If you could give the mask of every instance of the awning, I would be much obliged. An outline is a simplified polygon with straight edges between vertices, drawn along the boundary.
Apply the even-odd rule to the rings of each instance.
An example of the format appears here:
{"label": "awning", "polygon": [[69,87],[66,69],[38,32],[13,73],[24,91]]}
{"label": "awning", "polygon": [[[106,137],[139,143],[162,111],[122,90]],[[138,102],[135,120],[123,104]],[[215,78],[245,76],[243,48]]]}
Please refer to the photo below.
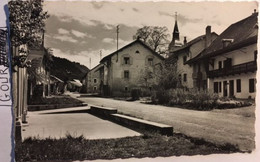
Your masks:
{"label": "awning", "polygon": [[82,87],[82,83],[78,80],[76,79],[74,79],[71,81],[68,82],[78,87]]}

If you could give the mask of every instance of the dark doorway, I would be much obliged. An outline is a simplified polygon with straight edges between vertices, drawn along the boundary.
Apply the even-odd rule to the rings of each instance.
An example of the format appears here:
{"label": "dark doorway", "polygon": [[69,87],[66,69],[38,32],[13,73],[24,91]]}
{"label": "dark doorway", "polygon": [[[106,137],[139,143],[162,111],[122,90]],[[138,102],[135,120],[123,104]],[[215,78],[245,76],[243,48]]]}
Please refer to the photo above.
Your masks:
{"label": "dark doorway", "polygon": [[227,97],[227,81],[224,81],[223,84],[223,96],[226,97]]}
{"label": "dark doorway", "polygon": [[229,96],[232,97],[234,96],[234,80],[230,80],[229,83],[229,93],[230,91]]}

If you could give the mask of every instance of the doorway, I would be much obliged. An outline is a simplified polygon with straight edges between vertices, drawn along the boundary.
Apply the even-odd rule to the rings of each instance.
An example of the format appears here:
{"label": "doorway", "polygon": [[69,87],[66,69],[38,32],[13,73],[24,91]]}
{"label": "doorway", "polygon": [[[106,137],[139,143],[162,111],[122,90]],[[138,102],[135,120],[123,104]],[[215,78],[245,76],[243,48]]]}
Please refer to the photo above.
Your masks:
{"label": "doorway", "polygon": [[230,80],[229,83],[229,96],[232,97],[234,96],[234,80]]}
{"label": "doorway", "polygon": [[223,96],[226,97],[227,97],[227,81],[224,81],[223,84]]}

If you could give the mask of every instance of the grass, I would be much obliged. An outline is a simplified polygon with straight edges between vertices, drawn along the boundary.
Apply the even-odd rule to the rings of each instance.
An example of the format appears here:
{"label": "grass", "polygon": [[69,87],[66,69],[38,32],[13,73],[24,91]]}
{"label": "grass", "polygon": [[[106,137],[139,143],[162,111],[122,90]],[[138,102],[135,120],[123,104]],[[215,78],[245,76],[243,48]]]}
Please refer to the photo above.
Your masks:
{"label": "grass", "polygon": [[64,138],[58,139],[53,139],[49,138],[45,139],[29,138],[25,139],[22,143],[16,143],[15,156],[17,162],[28,161],[64,160],[85,160],[102,159],[129,158],[134,157],[138,158],[149,157],[159,157],[157,156],[166,157],[170,156],[193,155],[204,155],[216,153],[231,153],[240,152],[238,148],[232,145],[228,144],[220,146],[204,141],[206,140],[192,138],[179,134],[175,134],[172,136],[164,136],[156,134],[148,134],[141,136],[112,139],[87,140],[83,136],[75,137],[68,135]]}

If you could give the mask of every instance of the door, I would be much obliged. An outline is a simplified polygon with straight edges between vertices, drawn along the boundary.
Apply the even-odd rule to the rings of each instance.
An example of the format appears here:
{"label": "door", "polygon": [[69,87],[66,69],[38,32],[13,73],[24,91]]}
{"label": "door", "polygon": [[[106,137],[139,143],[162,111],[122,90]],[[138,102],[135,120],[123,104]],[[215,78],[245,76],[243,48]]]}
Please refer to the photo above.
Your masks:
{"label": "door", "polygon": [[227,81],[224,81],[223,84],[223,96],[226,97],[227,97]]}
{"label": "door", "polygon": [[230,97],[234,96],[234,80],[230,80],[229,83],[229,95]]}

